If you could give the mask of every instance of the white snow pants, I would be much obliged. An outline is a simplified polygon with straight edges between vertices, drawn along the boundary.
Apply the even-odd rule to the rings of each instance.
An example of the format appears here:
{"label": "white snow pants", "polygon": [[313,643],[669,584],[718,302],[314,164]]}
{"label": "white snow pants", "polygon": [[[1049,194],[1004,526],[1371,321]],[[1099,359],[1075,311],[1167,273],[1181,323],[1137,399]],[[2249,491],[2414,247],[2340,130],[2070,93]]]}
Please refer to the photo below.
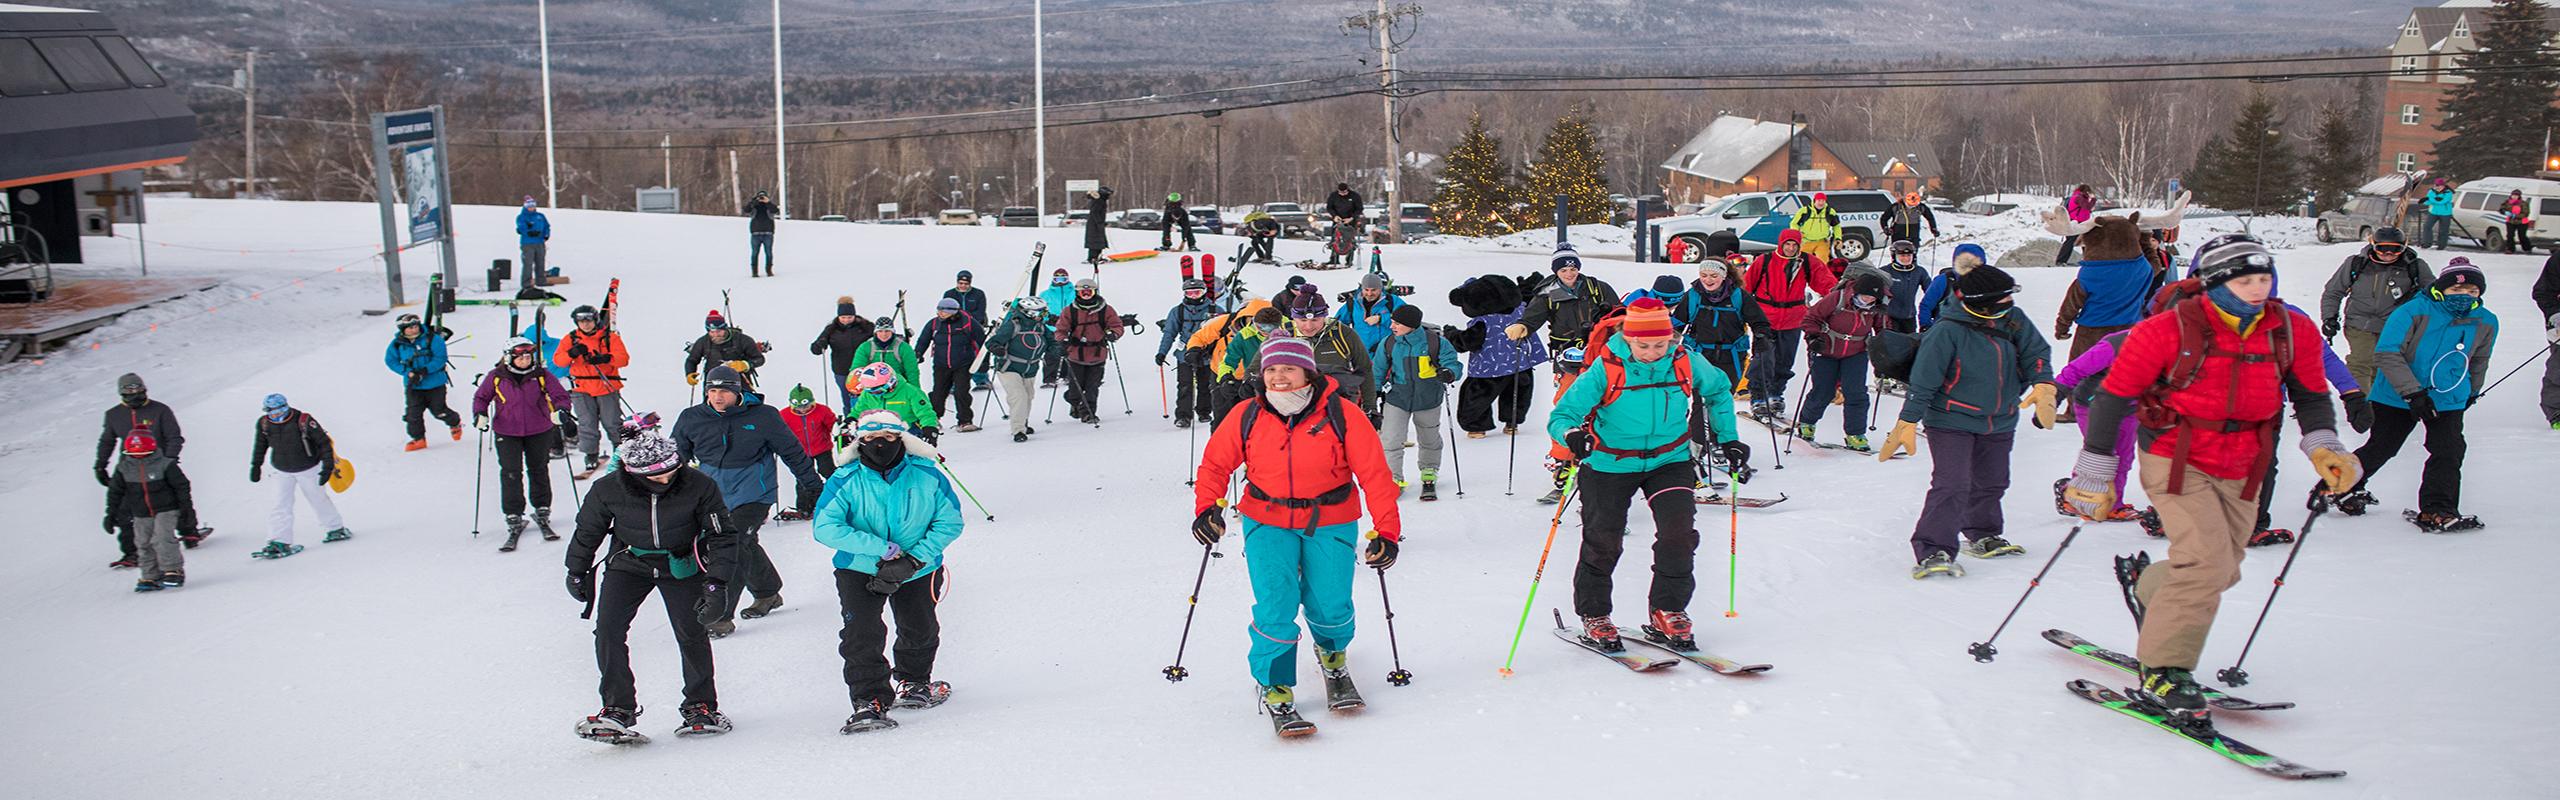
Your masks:
{"label": "white snow pants", "polygon": [[295,511],[295,498],[297,491],[309,502],[324,531],[333,530],[344,527],[342,518],[334,505],[329,488],[321,478],[321,467],[316,465],[303,472],[275,472],[268,475],[274,490],[274,502],[270,514],[271,540],[288,544],[294,543]]}

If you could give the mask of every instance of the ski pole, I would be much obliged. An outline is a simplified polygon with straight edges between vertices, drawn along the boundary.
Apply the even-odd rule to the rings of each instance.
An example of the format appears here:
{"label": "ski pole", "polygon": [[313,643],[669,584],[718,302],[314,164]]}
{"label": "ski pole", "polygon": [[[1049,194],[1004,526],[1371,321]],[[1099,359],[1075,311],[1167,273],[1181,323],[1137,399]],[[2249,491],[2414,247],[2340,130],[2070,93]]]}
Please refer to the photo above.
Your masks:
{"label": "ski pole", "polygon": [[[1190,675],[1188,670],[1181,665],[1187,647],[1188,634],[1194,618],[1201,589],[1205,582],[1205,572],[1211,558],[1220,554],[1216,553],[1213,545],[1204,545],[1202,558],[1188,602],[1185,619],[1174,662],[1161,671],[1170,682],[1179,682]],[[1219,505],[1223,508],[1224,500]]]}
{"label": "ski pole", "polygon": [[2245,686],[2248,682],[2248,675],[2242,667],[2258,633],[2263,624],[2295,561],[2313,526],[2329,506],[2332,498],[2325,494],[2315,494],[2308,516],[2303,524],[2273,585],[2240,655],[2233,665],[2217,672],[2217,678],[2232,686]]}
{"label": "ski pole", "polygon": [[560,462],[564,474],[568,475],[571,486],[569,491],[573,501],[573,512],[582,511],[582,498],[579,490],[580,484],[577,473],[570,463],[570,459],[566,458],[554,459]]}
{"label": "ski pole", "polygon": [[1160,365],[1157,370],[1159,381],[1160,406],[1161,418],[1170,419],[1170,405],[1166,385],[1165,372]]}
{"label": "ski pole", "polygon": [[484,428],[479,431],[477,455],[475,459],[474,509],[472,517],[472,534],[475,538],[480,535],[480,528],[482,505],[482,493],[485,482],[485,463],[488,451],[488,431]]}
{"label": "ski pole", "polygon": [[1459,437],[1456,432],[1456,424],[1454,420],[1454,401],[1443,403],[1444,419],[1444,437],[1446,441],[1456,489],[1456,497],[1464,498],[1462,462],[1458,450]]}
{"label": "ski pole", "polygon": [[1059,391],[1059,385],[1054,382],[1050,384],[1051,391],[1051,398],[1047,406],[1046,416],[1044,419],[1044,424],[1054,423],[1054,411]]}
{"label": "ski pole", "polygon": [[[2483,396],[2526,367],[2534,363],[2536,357],[2528,357],[2528,359],[2479,392],[2472,400],[2476,403],[2479,397]],[[2536,356],[2547,354],[2553,350],[2555,346],[2560,346],[2560,342],[2548,343],[2545,348],[2537,352]]]}
{"label": "ski pole", "polygon": [[1578,490],[1579,464],[1568,468],[1565,485],[1565,494],[1560,498],[1548,532],[1532,582],[1504,665],[1498,672],[1506,678],[1512,675],[1512,665],[1531,610],[1558,530],[1566,509],[1570,507]]}
{"label": "ski pole", "polygon": [[995,519],[975,497],[949,466],[947,462],[941,462],[939,465],[946,476],[950,477],[952,481],[980,512],[985,515],[986,520],[991,521]]}
{"label": "ski pole", "polygon": [[1124,402],[1124,414],[1134,414],[1134,409],[1129,400],[1125,382],[1125,371],[1117,360],[1116,353],[1116,344],[1109,346],[1109,352],[1113,375]]}
{"label": "ski pole", "polygon": [[1384,610],[1394,668],[1387,678],[1392,685],[1399,686],[1409,685],[1412,677],[1410,672],[1401,667],[1400,652],[1397,642],[1394,623],[1395,617],[1384,576],[1385,568],[1375,568],[1381,588],[1381,603]]}
{"label": "ski pole", "polygon": [[[1794,411],[1794,419],[1803,420],[1806,412],[1806,405],[1809,401],[1811,396],[1811,389],[1814,382],[1808,374]],[[1802,431],[1791,431],[1786,440],[1783,451],[1790,452],[1795,441],[1800,438],[1797,434]],[[1826,399],[1826,409],[1829,404]]]}
{"label": "ski pole", "polygon": [[1988,640],[1969,644],[1968,651],[1977,662],[1988,663],[1998,654],[1993,644],[2039,584],[2041,580],[2077,536],[2086,522],[2076,522],[2057,547],[2046,563],[2030,581],[2028,587]]}
{"label": "ski pole", "polygon": [[1738,527],[1739,491],[1743,482],[1743,476],[1737,471],[1728,468],[1728,485],[1727,489],[1729,512],[1728,599],[1726,618],[1738,617],[1737,601],[1738,539]]}
{"label": "ski pole", "polygon": [[1512,496],[1516,475],[1518,434],[1514,432],[1506,435],[1510,441],[1508,447],[1509,452],[1506,476],[1506,483],[1505,496]]}

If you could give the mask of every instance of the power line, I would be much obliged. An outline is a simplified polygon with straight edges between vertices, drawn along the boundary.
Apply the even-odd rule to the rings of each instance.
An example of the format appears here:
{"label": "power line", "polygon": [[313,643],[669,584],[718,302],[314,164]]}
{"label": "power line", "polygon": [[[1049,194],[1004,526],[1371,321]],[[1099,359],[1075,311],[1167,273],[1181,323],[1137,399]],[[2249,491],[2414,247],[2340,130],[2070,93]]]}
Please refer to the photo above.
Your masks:
{"label": "power line", "polygon": [[[920,27],[977,24],[1031,18],[1028,12],[1011,12],[1012,6],[908,12],[917,15],[942,15],[950,18],[879,21],[878,15],[855,17],[825,17],[813,22],[785,23],[783,35],[797,36]],[[582,37],[555,38],[550,45],[555,48],[689,41],[771,35],[774,25],[760,22],[726,25],[735,29],[704,31],[701,27],[598,34]],[[290,50],[302,52],[393,52],[439,50],[518,49],[536,46],[536,40],[488,39],[414,44],[369,44],[286,46]],[[1044,12],[1048,18],[1244,4],[1255,0],[1176,0],[1171,2]]]}

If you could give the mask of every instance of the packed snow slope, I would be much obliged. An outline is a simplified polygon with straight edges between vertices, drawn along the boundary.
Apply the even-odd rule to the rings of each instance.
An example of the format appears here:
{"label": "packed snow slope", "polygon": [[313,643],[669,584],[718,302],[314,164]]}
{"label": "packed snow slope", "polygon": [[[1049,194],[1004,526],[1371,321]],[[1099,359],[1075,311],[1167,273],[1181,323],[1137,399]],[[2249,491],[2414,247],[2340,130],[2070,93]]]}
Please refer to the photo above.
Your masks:
{"label": "packed snow slope", "polygon": [[[1566,606],[1579,526],[1567,515],[1509,678],[1498,677],[1553,510],[1541,505],[1543,428],[1459,443],[1438,503],[1407,502],[1404,557],[1389,574],[1408,687],[1393,687],[1378,581],[1363,571],[1353,670],[1373,705],[1351,717],[1311,708],[1318,737],[1281,743],[1255,711],[1243,662],[1250,595],[1233,540],[1210,566],[1180,684],[1166,682],[1200,550],[1187,535],[1189,435],[1157,415],[1153,324],[1179,296],[1173,256],[1101,267],[1104,295],[1150,328],[1127,342],[1098,427],[1044,422],[1026,445],[990,430],[945,437],[950,467],[997,518],[972,517],[954,549],[937,677],[955,684],[955,700],[881,734],[838,736],[846,712],[827,552],[797,523],[765,529],[789,605],[716,644],[722,705],[738,727],[724,738],[675,740],[678,664],[664,617],[647,608],[631,635],[652,745],[618,750],[572,738],[570,724],[597,707],[590,627],[563,589],[560,543],[497,554],[495,482],[476,506],[474,438],[403,453],[398,380],[380,364],[391,320],[359,313],[384,301],[367,205],[154,200],[153,274],[220,274],[225,287],[133,316],[43,363],[0,367],[0,406],[12,409],[0,456],[0,503],[18,520],[0,577],[0,619],[18,723],[0,727],[17,794],[32,797],[586,797],[672,794],[682,785],[766,798],[875,793],[964,797],[1572,796],[1598,785],[1663,796],[2293,797],[2302,792],[2064,693],[2070,678],[2130,681],[2037,640],[2056,626],[2129,651],[2135,637],[2108,571],[2108,555],[2164,548],[2128,522],[2089,526],[1983,664],[1968,657],[2072,525],[2049,502],[2079,432],[2021,430],[2006,515],[2026,558],[1966,562],[1968,578],[1912,582],[1906,540],[1927,480],[1926,458],[1890,463],[1797,445],[1780,460],[1763,428],[1743,425],[1762,475],[1748,493],[1794,498],[1773,510],[1700,513],[1698,633],[1712,651],[1778,666],[1759,678],[1725,678],[1694,667],[1637,675],[1550,639],[1550,609]],[[2560,639],[2545,568],[2560,559],[2544,504],[2559,438],[2532,409],[2538,365],[2491,393],[2472,415],[2466,508],[2489,528],[2450,537],[2417,533],[2394,512],[2415,502],[2416,442],[2375,483],[2375,514],[2319,521],[2248,664],[2251,699],[2299,701],[2294,711],[2219,715],[2225,732],[2300,762],[2352,772],[2336,790],[2367,797],[2540,795],[2534,763],[2560,735],[2560,702],[2539,687]],[[773,393],[824,378],[806,347],[844,293],[881,316],[904,289],[917,324],[961,267],[1001,299],[1019,282],[1032,241],[1049,242],[1053,266],[1081,256],[1081,231],[784,223],[777,278],[747,279],[742,219],[554,210],[553,254],[577,303],[622,277],[633,404],[672,416],[686,400],[679,353],[730,289],[733,321],[774,346],[764,380]],[[84,471],[116,374],[132,370],[183,417],[202,516],[220,532],[189,556],[185,589],[136,596],[99,524],[101,491]],[[245,557],[264,540],[271,485],[246,483],[252,419],[264,394],[279,391],[327,424],[361,476],[339,500],[356,538],[324,545],[305,510],[302,555],[273,563]],[[1384,260],[1436,323],[1455,321],[1443,294],[1464,275],[1543,270],[1545,255],[1389,246]],[[2490,274],[2489,306],[2505,318],[2498,372],[2543,348],[2527,288],[2541,257],[2468,254]],[[2285,554],[2254,551],[2202,666],[2231,664]],[[462,207],[464,273],[516,254],[507,208]],[[463,371],[483,369],[506,336],[503,308],[467,308],[451,316]],[[2283,285],[2304,304],[2350,245],[2282,250]],[[1639,540],[1617,572],[1619,620],[1641,617],[1650,548]],[[2022,310],[2047,327],[2070,272],[2023,270]],[[2276,518],[2298,527],[2309,473],[2287,433]],[[1647,284],[1655,266],[1595,259],[1589,270],[1624,291]],[[130,272],[129,240],[91,240],[100,273]],[[1354,287],[1356,271],[1307,273],[1330,292]],[[429,248],[409,259],[410,297],[421,297]],[[1287,271],[1252,267],[1251,289],[1276,291]],[[1113,231],[1117,248],[1152,245],[1153,232]],[[1316,243],[1282,242],[1284,260],[1315,257]],[[1204,237],[1223,257],[1236,240]]]}

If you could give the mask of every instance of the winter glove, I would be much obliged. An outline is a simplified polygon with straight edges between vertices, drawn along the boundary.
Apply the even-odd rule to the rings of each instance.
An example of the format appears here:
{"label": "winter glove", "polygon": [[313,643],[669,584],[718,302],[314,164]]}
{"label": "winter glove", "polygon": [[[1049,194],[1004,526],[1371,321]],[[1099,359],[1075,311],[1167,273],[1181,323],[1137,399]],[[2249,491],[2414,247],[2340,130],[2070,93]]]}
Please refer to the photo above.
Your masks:
{"label": "winter glove", "polygon": [[730,360],[724,364],[742,375],[752,370],[752,366],[746,360]]}
{"label": "winter glove", "polygon": [[583,603],[592,602],[593,598],[589,574],[583,572],[571,572],[566,575],[566,587],[571,597]]}
{"label": "winter glove", "polygon": [[473,426],[478,430],[485,433],[491,429],[491,421],[489,416],[485,415],[475,415],[473,421]]}
{"label": "winter glove", "polygon": [[865,586],[873,594],[884,596],[895,594],[905,582],[914,577],[923,566],[923,562],[912,554],[903,554],[893,558],[884,558],[876,565],[874,575]]}
{"label": "winter glove", "polygon": [[2402,396],[2409,412],[2414,417],[2421,420],[2431,420],[2436,416],[2437,412],[2429,392],[2422,390]]}
{"label": "winter glove", "polygon": [[2342,443],[2333,430],[2315,430],[2303,436],[2299,446],[2312,462],[2330,494],[2341,494],[2351,490],[2362,480],[2363,474],[2361,463]]}
{"label": "winter glove", "polygon": [[556,414],[556,419],[558,427],[564,430],[574,430],[578,425],[573,411],[566,409],[559,409]]}
{"label": "winter glove", "polygon": [[415,386],[424,382],[427,376],[427,371],[422,370],[412,370],[406,373],[406,377],[409,385]]}
{"label": "winter glove", "polygon": [[2070,479],[2063,491],[2063,501],[2081,518],[2091,520],[2106,520],[2113,511],[2116,499],[2113,482],[2115,472],[2120,462],[2118,456],[2080,450]]}
{"label": "winter glove", "polygon": [[715,580],[706,583],[703,588],[703,593],[694,604],[693,609],[697,623],[707,626],[719,620],[726,609],[725,600],[726,585]]}
{"label": "winter glove", "polygon": [[2038,383],[2031,386],[2018,408],[2022,410],[2034,409],[2034,424],[2041,429],[2052,429],[2056,418],[2056,386],[2051,383]]}
{"label": "winter glove", "polygon": [[2073,338],[2073,330],[2071,325],[2067,322],[2061,322],[2055,327],[2053,336],[2058,341],[2067,341]]}
{"label": "winter glove", "polygon": [[1382,571],[1392,567],[1396,562],[1400,547],[1397,541],[1372,531],[1364,556],[1365,565]]}
{"label": "winter glove", "polygon": [[110,474],[107,468],[103,466],[95,466],[93,472],[96,480],[102,486],[109,486],[111,482]]}
{"label": "winter glove", "polygon": [[686,382],[690,385],[698,385],[700,381],[700,375],[697,373],[688,373],[686,376]]}
{"label": "winter glove", "polygon": [[1154,365],[1161,367],[1166,365],[1166,355],[1163,353],[1158,353],[1154,358]]}
{"label": "winter glove", "polygon": [[577,359],[585,359],[589,357],[592,352],[581,342],[574,342],[569,345],[567,352],[570,357]]}
{"label": "winter glove", "polygon": [[1886,436],[1876,458],[1881,462],[1889,461],[1898,453],[1916,455],[1916,446],[1918,431],[1917,423],[1905,420],[1897,420],[1896,424]]}
{"label": "winter glove", "polygon": [[2322,327],[2322,331],[2324,340],[2333,340],[2340,334],[2341,330],[2339,323],[2333,320],[2323,322]]}
{"label": "winter glove", "polygon": [[820,494],[820,487],[809,484],[802,484],[797,487],[796,496],[796,507],[805,515],[811,513]]}
{"label": "winter glove", "polygon": [[1206,508],[1199,513],[1190,527],[1195,540],[1205,547],[1214,546],[1224,535],[1227,525],[1223,515],[1223,503]]}
{"label": "winter glove", "polygon": [[1724,442],[1717,445],[1720,457],[1728,469],[1735,472],[1745,472],[1748,468],[1750,449],[1747,444],[1736,440]]}
{"label": "winter glove", "polygon": [[1504,334],[1509,340],[1517,341],[1525,339],[1529,332],[1525,325],[1518,323],[1512,323],[1504,328]]}
{"label": "winter glove", "polygon": [[250,473],[250,479],[253,483],[262,481],[262,474],[263,464],[253,464]]}
{"label": "winter glove", "polygon": [[102,519],[102,526],[104,530],[108,535],[112,536],[118,533],[117,522],[114,513],[111,511],[106,513]]}
{"label": "winter glove", "polygon": [[1567,432],[1563,442],[1578,462],[1588,460],[1592,452],[1592,443],[1593,435],[1588,427],[1578,427]]}
{"label": "winter glove", "polygon": [[319,476],[319,483],[326,484],[333,480],[337,469],[334,459],[322,465]]}
{"label": "winter glove", "polygon": [[2373,415],[2372,406],[2365,392],[2359,390],[2343,393],[2340,397],[2350,423],[2354,430],[2360,433],[2367,432],[2373,424]]}

